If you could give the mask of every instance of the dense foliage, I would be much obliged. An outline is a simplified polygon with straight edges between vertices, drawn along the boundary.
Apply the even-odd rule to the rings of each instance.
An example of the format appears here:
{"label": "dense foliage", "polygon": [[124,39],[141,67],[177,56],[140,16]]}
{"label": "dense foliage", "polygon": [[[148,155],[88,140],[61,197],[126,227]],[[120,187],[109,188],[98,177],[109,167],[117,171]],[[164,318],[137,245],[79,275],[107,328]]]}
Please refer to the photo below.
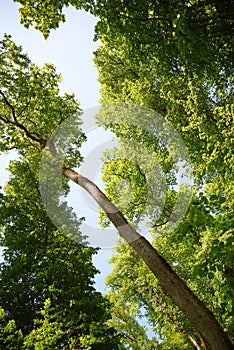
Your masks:
{"label": "dense foliage", "polygon": [[[154,245],[205,304],[210,308],[233,340],[232,292],[233,288],[233,217],[232,213],[233,199],[233,60],[230,54],[233,43],[233,10],[231,6],[219,8],[215,2],[206,2],[200,1],[185,5],[180,2],[158,2],[154,9],[152,3],[147,2],[148,8],[142,3],[121,2],[120,7],[110,4],[106,9],[106,20],[99,23],[98,28],[103,44],[96,52],[95,61],[98,67],[103,101],[122,101],[150,107],[172,122],[183,138],[189,151],[194,167],[194,174],[197,190],[186,217],[174,231],[168,231],[165,227],[165,209],[160,221],[155,222],[151,231]],[[164,349],[189,349],[202,347],[198,337],[182,314],[173,304],[138,257],[122,241],[111,260],[115,267],[106,282],[111,288],[110,297],[116,292],[116,298],[126,298],[140,311],[144,307],[149,321],[162,340],[160,347]],[[140,138],[123,125],[116,130],[119,138],[130,138],[151,149],[163,167],[165,161],[152,140]],[[119,172],[113,166],[114,160],[107,161],[104,171],[107,194],[114,198],[115,190],[121,180]],[[144,202],[140,173],[137,180],[131,176],[132,186],[138,188],[136,204],[127,207],[126,214],[131,221],[138,208],[138,203]],[[215,13],[223,19],[215,21],[212,17]],[[125,172],[129,170],[127,166],[122,180],[127,178]]]}
{"label": "dense foliage", "polygon": [[[105,9],[105,21],[100,21],[97,28],[103,44],[96,52],[95,61],[98,67],[103,101],[120,101],[133,103],[151,108],[172,122],[183,138],[189,151],[194,167],[194,176],[196,184],[196,193],[185,219],[172,231],[167,230],[164,223],[168,213],[162,212],[161,220],[155,221],[151,232],[154,245],[191,288],[216,316],[231,338],[233,338],[233,237],[233,104],[233,38],[229,34],[233,32],[233,10],[232,3],[220,6],[214,2],[196,1],[185,4],[181,2],[157,2],[154,7],[153,3],[126,2],[111,6],[111,1]],[[122,241],[111,260],[115,267],[106,282],[112,288],[109,296],[131,300],[132,304],[140,310],[144,308],[155,331],[161,336],[163,349],[171,349],[201,347],[200,340],[182,314],[173,304],[138,257]],[[148,147],[163,166],[165,159],[155,145],[155,140],[145,139],[143,129],[140,137],[126,128],[124,124],[116,132],[118,137],[130,139]],[[106,193],[115,200],[115,193],[120,177],[113,165],[114,161],[108,157],[104,170],[104,178],[107,183]],[[138,202],[144,202],[144,193],[139,191],[135,205],[127,206],[125,213],[131,221],[138,208]],[[131,176],[132,187],[137,186],[142,190],[142,175],[139,171],[137,176]],[[124,180],[129,176],[127,165],[122,171]],[[217,16],[221,20],[214,20],[213,16]],[[112,159],[116,152],[112,151]]]}
{"label": "dense foliage", "polygon": [[[0,266],[1,327],[0,336],[0,349],[110,349],[118,349],[118,336],[114,329],[106,324],[110,316],[110,303],[94,287],[94,276],[98,272],[92,263],[92,256],[96,253],[96,249],[89,247],[79,230],[80,220],[72,215],[71,209],[63,203],[59,204],[67,215],[68,220],[64,225],[64,230],[69,229],[69,219],[76,231],[76,237],[72,239],[58,231],[46,214],[39,189],[38,173],[42,148],[56,125],[69,115],[79,111],[78,104],[73,95],[60,96],[58,87],[59,77],[51,64],[40,68],[32,63],[28,56],[6,35],[0,44],[1,55],[0,64],[1,85],[0,90],[1,97],[0,101],[1,109],[0,120],[2,133],[0,138],[1,150],[17,149],[20,160],[11,161],[10,169],[11,178],[1,194],[1,206],[0,223],[1,245],[5,247],[3,255],[4,259]],[[81,132],[75,143],[78,149],[68,152],[67,164],[81,161],[78,148],[85,138]],[[52,173],[49,181],[54,181]],[[82,121],[78,117],[78,124]]]}
{"label": "dense foliage", "polygon": [[[98,67],[102,98],[104,102],[128,102],[148,107],[159,113],[173,124],[184,140],[194,166],[195,192],[186,217],[174,230],[168,230],[165,224],[174,202],[175,191],[170,191],[173,179],[168,175],[168,195],[166,204],[160,218],[152,218],[152,243],[178,274],[214,314],[230,338],[234,340],[233,307],[233,214],[233,113],[234,93],[233,74],[234,2],[213,0],[167,1],[74,1],[47,1],[21,0],[21,21],[27,27],[32,24],[46,36],[64,20],[63,7],[71,5],[78,9],[83,8],[100,17],[96,29],[96,39],[101,39],[101,45],[95,54],[95,62]],[[164,292],[159,284],[140,259],[129,247],[121,241],[112,258],[114,268],[107,281],[110,288],[109,298],[114,304],[110,324],[122,333],[121,343],[132,349],[146,349],[152,346],[161,349],[201,349],[203,344],[190,323]],[[9,39],[5,38],[2,42],[1,72],[2,82],[0,103],[3,112],[0,119],[3,132],[1,139],[1,151],[16,147],[28,160],[35,171],[36,155],[54,128],[66,117],[78,110],[73,96],[59,96],[56,86],[57,76],[52,66],[48,65],[40,70],[29,62]],[[26,277],[31,271],[19,268],[18,260],[21,253],[16,246],[11,248],[9,236],[9,256],[5,259],[11,259],[12,269],[5,263],[3,271],[6,275],[18,268],[21,274],[18,281],[26,279],[30,291],[27,295],[29,314],[25,327],[31,329],[36,314],[39,319],[37,328],[25,340],[29,346],[35,342],[43,342],[41,334],[50,334],[49,340],[62,343],[74,340],[74,324],[65,332],[61,318],[62,309],[54,307],[53,298],[60,298],[56,281],[51,282],[51,290],[46,290],[44,299],[34,304],[35,292]],[[126,191],[117,191],[123,180],[130,180],[135,194],[124,213],[135,226],[141,211],[140,203],[144,203],[147,190],[143,170],[130,162],[124,161],[126,149],[109,152],[104,165],[104,175],[107,196],[124,207]],[[169,173],[173,164],[167,153],[163,153],[154,140],[142,130],[135,131],[123,124],[113,130],[119,139],[127,138],[145,146],[159,162],[163,170]],[[38,232],[26,214],[11,218],[6,206],[11,206],[19,173],[24,165],[15,164],[12,170],[14,175],[7,189],[8,195],[2,199],[4,225],[9,225],[9,235],[12,231],[11,222],[17,225],[28,224],[30,232]],[[25,331],[17,326],[20,309],[8,304],[9,299],[6,293],[6,321],[2,320],[4,336],[11,343],[9,350],[18,344],[22,344]],[[160,341],[146,339],[143,328],[136,321],[143,309]],[[56,241],[62,248],[65,239],[52,227],[50,244]],[[81,160],[78,151],[70,155],[68,162],[71,167]],[[22,251],[22,258],[36,259],[37,253],[28,254],[26,245]],[[80,249],[81,241],[70,248],[88,252],[88,262],[92,254],[88,247]],[[86,321],[88,325],[84,333],[84,345],[91,332],[90,321]],[[41,296],[42,286],[39,268],[35,276]],[[100,310],[106,310],[105,302],[101,296],[92,291],[100,301]],[[54,259],[54,250],[48,246],[48,259]],[[88,264],[90,273],[86,277],[93,278],[94,268]],[[98,341],[102,342],[102,328],[98,327]],[[40,222],[43,209],[34,213]],[[102,214],[101,219],[104,226],[109,223]],[[65,312],[72,304],[61,304]],[[23,208],[28,206],[27,199],[23,197]],[[120,158],[117,163],[111,159],[116,155]],[[34,305],[39,307],[40,315],[33,309]],[[44,87],[39,95],[37,84]],[[20,189],[28,184],[25,177],[25,183],[20,185]],[[74,259],[74,269],[80,269]],[[31,110],[35,117],[30,122]],[[47,84],[41,82],[45,75]],[[27,131],[21,126],[27,123]],[[18,282],[16,291],[22,286]],[[38,239],[33,233],[32,240]],[[66,241],[66,249],[71,246]]]}

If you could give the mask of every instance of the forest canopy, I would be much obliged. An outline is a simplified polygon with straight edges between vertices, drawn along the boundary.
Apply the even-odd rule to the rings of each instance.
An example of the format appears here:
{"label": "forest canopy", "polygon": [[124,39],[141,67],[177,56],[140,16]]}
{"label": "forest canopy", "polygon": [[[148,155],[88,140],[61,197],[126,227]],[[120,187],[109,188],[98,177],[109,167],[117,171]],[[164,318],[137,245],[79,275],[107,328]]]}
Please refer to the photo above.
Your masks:
{"label": "forest canopy", "polygon": [[[139,238],[138,243],[125,244],[125,236],[135,233],[150,188],[157,190],[159,184],[153,179],[147,182],[146,171],[153,163],[144,161],[145,170],[127,158],[127,148],[112,149],[104,157],[103,166],[104,194],[97,192],[97,201],[101,207],[100,222],[104,228],[111,222],[119,229],[118,222],[127,223],[131,231],[123,232],[111,259],[113,269],[107,280],[108,292],[105,296],[95,290],[93,279],[97,271],[91,259],[96,250],[90,247],[79,228],[82,219],[77,220],[70,208],[63,204],[63,208],[79,234],[75,240],[63,235],[47,216],[39,189],[39,165],[42,152],[46,146],[54,159],[54,167],[64,175],[64,193],[69,191],[68,178],[87,189],[93,184],[72,169],[79,166],[83,159],[79,149],[86,136],[81,132],[75,142],[75,147],[69,149],[65,164],[60,164],[53,144],[47,142],[56,127],[73,115],[82,113],[74,94],[60,94],[58,86],[60,77],[51,63],[38,68],[8,34],[0,41],[0,78],[0,149],[2,153],[16,148],[21,158],[10,165],[11,177],[0,197],[0,225],[1,243],[4,248],[4,261],[0,267],[0,288],[1,312],[0,349],[134,349],[231,349],[234,338],[233,303],[233,209],[234,205],[233,172],[234,54],[234,2],[213,0],[167,1],[78,1],[49,1],[20,0],[21,23],[27,28],[32,25],[46,37],[65,20],[63,8],[72,5],[78,10],[83,9],[98,17],[94,39],[102,42],[94,55],[101,87],[101,102],[131,104],[149,109],[171,123],[186,145],[192,165],[195,184],[194,193],[185,217],[174,229],[169,229],[167,225],[178,195],[178,189],[173,186],[173,160],[157,139],[142,128],[140,118],[138,127],[121,122],[108,125],[120,142],[126,139],[147,149],[166,174],[166,200],[160,216],[155,216],[153,211],[149,213],[152,225],[149,230],[152,241],[151,245]],[[139,320],[144,315],[155,333],[153,339],[149,338]],[[129,181],[134,194],[129,205],[120,207],[130,192],[122,184]],[[121,209],[116,215],[110,215],[105,205]],[[186,309],[187,294],[195,309]],[[178,283],[173,291],[170,286],[171,277]],[[184,290],[185,300],[180,300]]]}

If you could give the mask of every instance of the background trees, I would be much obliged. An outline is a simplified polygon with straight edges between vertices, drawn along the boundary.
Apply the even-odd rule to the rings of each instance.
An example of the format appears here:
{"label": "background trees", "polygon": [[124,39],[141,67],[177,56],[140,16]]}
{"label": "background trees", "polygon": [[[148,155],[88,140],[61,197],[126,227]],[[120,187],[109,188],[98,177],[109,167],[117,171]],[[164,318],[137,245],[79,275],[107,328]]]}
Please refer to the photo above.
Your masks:
{"label": "background trees", "polygon": [[[157,2],[157,5],[123,2],[117,6],[108,2],[103,17],[96,28],[104,44],[95,52],[95,61],[98,67],[103,101],[131,102],[150,107],[170,120],[183,137],[195,167],[194,171],[198,191],[183,222],[173,232],[168,232],[163,225],[164,219],[155,223],[151,231],[154,245],[178,273],[215,314],[231,337],[233,337],[232,307],[230,297],[233,283],[232,242],[233,226],[231,211],[233,203],[233,173],[231,152],[233,116],[233,59],[229,54],[232,50],[233,44],[224,27],[233,32],[233,11],[231,3],[219,6],[213,2],[201,2],[187,4],[175,2]],[[113,291],[125,297],[131,298],[133,305],[146,308],[148,317],[164,341],[160,344],[166,348],[200,348],[201,344],[183,315],[172,305],[156,282],[126,246],[122,242],[112,260],[114,268],[108,280],[112,295]],[[107,194],[111,195],[118,183],[113,181],[113,173],[107,159],[104,171]],[[140,140],[123,126],[122,130],[118,130],[117,136],[129,138],[145,144],[145,139]],[[137,208],[137,201],[131,211],[126,213],[131,221],[132,214]],[[152,150],[153,144],[148,139],[148,147]],[[155,149],[155,156],[161,160],[161,156]],[[220,20],[224,13],[229,16]],[[138,178],[139,182],[142,175],[138,174]]]}
{"label": "background trees", "polygon": [[[103,44],[96,52],[95,61],[98,67],[103,101],[131,102],[150,107],[170,120],[183,137],[193,162],[197,188],[197,193],[183,222],[174,230],[170,232],[164,228],[165,217],[155,223],[151,231],[154,245],[178,273],[213,312],[232,338],[233,334],[232,303],[230,298],[233,282],[232,243],[233,227],[231,208],[233,204],[233,174],[231,149],[233,122],[233,59],[229,54],[233,44],[223,29],[233,30],[233,21],[231,3],[228,9],[224,6],[218,9],[214,3],[197,2],[190,6],[180,3],[168,2],[155,5],[141,6],[138,2],[130,9],[132,3],[119,3],[120,8],[109,5],[105,8],[106,18],[97,26]],[[139,310],[144,307],[150,321],[163,340],[161,346],[166,348],[201,348],[200,341],[182,314],[171,303],[158,284],[146,270],[137,257],[130,253],[129,248],[121,243],[112,259],[114,268],[107,282],[113,292],[131,300],[133,305],[137,305]],[[108,160],[104,172],[107,194],[111,195],[118,184],[114,180]],[[117,133],[117,137],[126,137],[146,144],[144,139],[140,140],[123,126],[122,130]],[[229,17],[216,23],[213,16],[221,11],[229,12]],[[132,214],[137,208],[137,201],[130,212],[125,212],[131,221]],[[148,139],[148,147],[152,150],[153,144]],[[155,149],[155,156],[161,160],[161,156]],[[216,27],[216,34],[210,35]],[[138,174],[138,178],[139,182],[142,175]]]}
{"label": "background trees", "polygon": [[[77,3],[70,2],[46,4],[47,3],[23,2],[22,21],[27,25],[35,23],[45,36],[63,20],[62,6],[70,4],[87,9],[99,16],[100,20],[97,26],[96,37],[101,39],[102,45],[95,54],[95,61],[98,67],[103,101],[131,102],[151,108],[170,120],[183,137],[193,162],[196,180],[197,190],[186,217],[175,230],[168,232],[163,224],[167,214],[164,210],[160,219],[154,222],[151,231],[154,245],[192,289],[214,314],[230,337],[233,338],[233,324],[231,298],[233,284],[232,217],[231,212],[233,205],[232,166],[233,162],[232,141],[233,107],[233,2],[203,1],[192,1],[185,3],[181,1],[159,1],[155,2],[125,1],[118,2],[108,1]],[[128,297],[128,308],[130,303],[133,310],[140,310],[144,307],[150,321],[161,338],[161,347],[166,349],[189,348],[201,348],[202,344],[190,324],[164,293],[161,288],[135,254],[121,242],[113,259],[115,266],[108,282],[111,289],[109,298],[124,300]],[[121,138],[127,137],[147,145],[161,161],[166,172],[171,167],[170,160],[161,154],[154,144],[154,140],[139,138],[129,129],[121,127],[116,134]],[[108,196],[114,195],[119,176],[112,178],[116,170],[107,158],[104,173]],[[11,100],[9,104],[4,103],[4,108],[11,112],[11,122],[5,123],[6,117],[2,117],[10,137],[5,141],[4,146],[13,147],[15,142],[12,125],[16,125]],[[131,178],[133,185],[142,190],[142,175],[134,167]],[[137,219],[136,214],[137,200],[125,213],[130,221]],[[129,328],[129,323],[121,323],[121,315],[116,315],[113,309],[113,325]],[[56,124],[61,120],[57,109],[52,118]],[[29,102],[27,98],[17,112],[23,117],[23,107]],[[39,131],[45,140],[54,124],[45,136],[45,128]],[[137,191],[137,199],[144,197],[144,191]],[[35,139],[34,128],[28,124],[30,133]],[[122,168],[122,175],[129,176],[126,169]],[[25,132],[21,127],[20,136],[24,139]],[[9,96],[3,91],[3,98]],[[22,152],[26,150],[21,146]]]}

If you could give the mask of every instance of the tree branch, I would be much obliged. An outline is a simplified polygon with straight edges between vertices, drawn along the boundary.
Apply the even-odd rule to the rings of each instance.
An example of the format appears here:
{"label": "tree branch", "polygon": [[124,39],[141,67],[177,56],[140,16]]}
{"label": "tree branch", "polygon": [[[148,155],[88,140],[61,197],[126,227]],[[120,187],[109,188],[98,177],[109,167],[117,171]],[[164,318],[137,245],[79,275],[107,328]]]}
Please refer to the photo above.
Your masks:
{"label": "tree branch", "polygon": [[9,102],[4,93],[0,90],[0,94],[1,94],[7,106],[11,109],[12,115],[14,120],[16,121],[15,109],[14,108],[10,102]]}
{"label": "tree branch", "polygon": [[[47,141],[46,139],[37,137],[26,128],[22,123],[18,122],[17,117],[14,106],[9,102],[4,93],[0,90],[0,94],[1,94],[6,104],[11,110],[12,115],[13,117],[13,121],[8,119],[3,119],[5,118],[1,117],[0,118],[4,123],[14,125],[20,129],[23,130],[27,137],[36,142],[40,144],[43,149],[46,145]],[[22,112],[21,110],[20,115]],[[25,107],[24,108],[25,110]]]}
{"label": "tree branch", "polygon": [[179,329],[182,334],[194,345],[197,350],[201,350],[201,348],[199,344],[197,343],[196,339],[189,334],[185,329]]}

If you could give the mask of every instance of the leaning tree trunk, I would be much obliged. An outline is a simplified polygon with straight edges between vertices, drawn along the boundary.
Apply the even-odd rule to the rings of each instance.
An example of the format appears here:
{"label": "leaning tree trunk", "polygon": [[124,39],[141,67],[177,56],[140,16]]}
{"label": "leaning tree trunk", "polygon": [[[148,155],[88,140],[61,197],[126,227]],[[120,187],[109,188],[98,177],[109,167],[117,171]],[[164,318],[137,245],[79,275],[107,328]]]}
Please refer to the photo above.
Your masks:
{"label": "leaning tree trunk", "polygon": [[220,325],[217,321],[212,313],[193,293],[184,282],[150,243],[131,226],[123,215],[98,187],[91,181],[85,177],[70,169],[64,168],[60,168],[62,174],[76,183],[86,190],[100,206],[117,229],[120,234],[144,261],[158,280],[166,293],[172,298],[175,303],[186,316],[194,327],[202,341],[203,345],[206,350],[229,350],[234,349],[232,344]]}
{"label": "leaning tree trunk", "polygon": [[1,120],[6,124],[10,123],[17,128],[23,130],[26,136],[35,142],[39,143],[42,149],[46,147],[47,144],[52,156],[54,157],[54,167],[64,175],[85,189],[102,208],[121,235],[138,254],[144,261],[159,281],[166,293],[172,298],[175,303],[191,322],[201,339],[206,350],[230,350],[234,348],[230,341],[210,310],[199,300],[187,286],[183,280],[175,273],[170,266],[159,254],[155,248],[131,226],[123,215],[105,195],[93,182],[74,171],[70,169],[64,168],[57,162],[57,153],[52,141],[41,138],[31,132],[23,125],[17,119],[14,107],[7,99],[4,93],[0,89],[0,92],[7,106],[10,107],[13,118],[13,120],[1,117]]}

